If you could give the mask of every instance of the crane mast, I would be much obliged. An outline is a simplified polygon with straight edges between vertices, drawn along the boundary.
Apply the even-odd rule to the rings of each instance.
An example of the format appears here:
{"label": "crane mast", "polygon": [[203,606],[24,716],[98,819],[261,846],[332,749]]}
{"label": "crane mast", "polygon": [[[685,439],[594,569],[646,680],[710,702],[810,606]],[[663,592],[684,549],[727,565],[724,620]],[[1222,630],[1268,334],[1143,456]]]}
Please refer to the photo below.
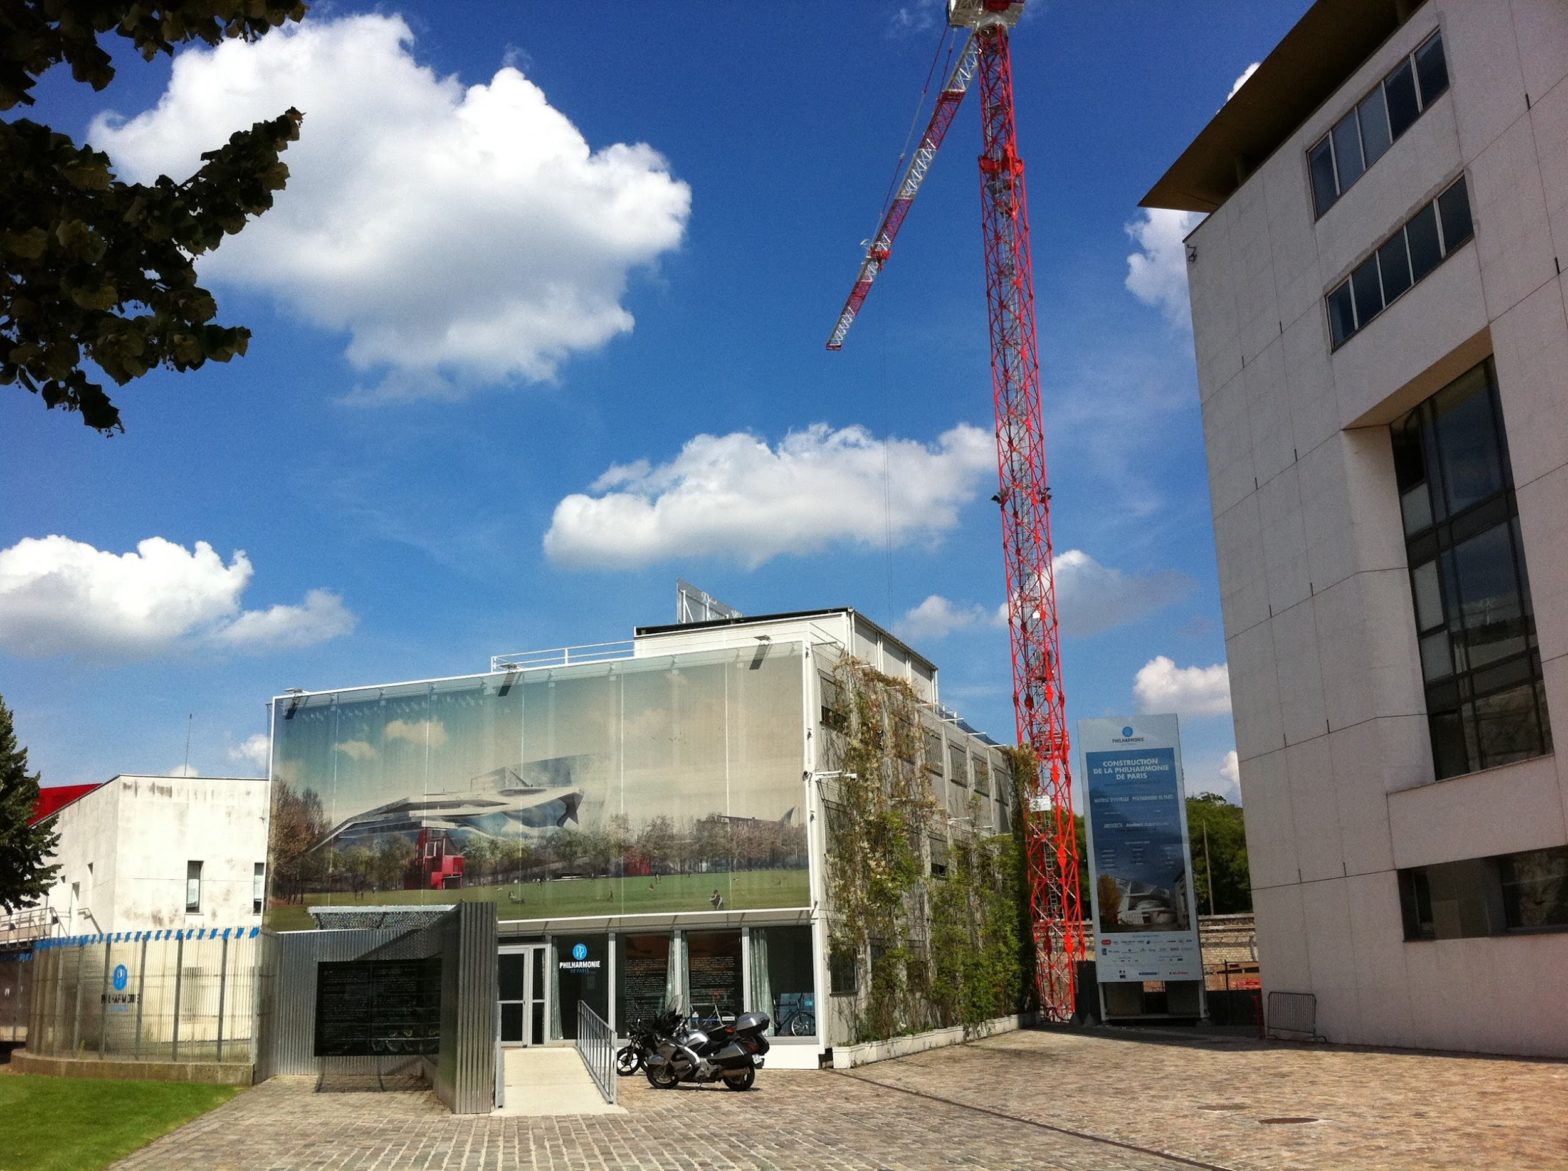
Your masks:
{"label": "crane mast", "polygon": [[1001,513],[1017,735],[1033,749],[1037,770],[1023,809],[1038,992],[1044,1014],[1061,1021],[1075,1013],[1076,961],[1085,957],[1071,783],[1070,748],[1061,678],[1048,487],[1024,165],[1017,148],[1009,38],[1025,0],[948,0],[949,24],[971,30],[957,67],[938,98],[931,123],[870,246],[855,285],[829,341],[828,349],[838,349],[881,267],[969,83],[971,72],[978,77],[982,113],[981,206],[998,462],[998,501]]}

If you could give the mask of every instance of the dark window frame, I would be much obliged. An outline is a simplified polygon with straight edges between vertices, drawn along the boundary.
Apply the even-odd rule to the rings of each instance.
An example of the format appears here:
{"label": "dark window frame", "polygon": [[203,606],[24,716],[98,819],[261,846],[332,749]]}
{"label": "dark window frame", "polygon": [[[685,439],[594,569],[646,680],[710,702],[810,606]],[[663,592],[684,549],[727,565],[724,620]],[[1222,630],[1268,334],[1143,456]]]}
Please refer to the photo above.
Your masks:
{"label": "dark window frame", "polygon": [[[1469,207],[1467,178],[1462,172],[1432,199],[1425,202],[1392,233],[1383,239],[1323,296],[1328,322],[1331,353],[1339,350],[1391,306],[1406,295],[1462,247],[1474,239],[1474,217]],[[1409,282],[1400,284],[1393,296],[1387,296],[1387,284],[1382,275],[1383,258],[1398,240],[1408,269]],[[1418,249],[1412,246],[1414,230],[1420,225],[1420,242],[1425,242],[1426,218],[1429,214],[1435,235],[1437,257],[1418,274],[1416,270]],[[1444,231],[1444,216],[1439,205],[1446,200],[1449,208],[1462,207],[1464,214],[1453,213],[1456,225],[1462,224],[1467,230],[1461,239],[1448,239]],[[1364,316],[1363,307],[1371,309]]]}
{"label": "dark window frame", "polygon": [[[1451,86],[1440,27],[1429,34],[1353,104],[1306,152],[1308,183],[1316,219],[1320,219],[1334,205]],[[1379,97],[1386,135],[1373,158],[1366,158],[1368,137],[1362,115],[1375,95]],[[1396,85],[1396,96],[1403,96],[1406,82],[1415,101],[1414,114],[1397,129],[1388,86]],[[1352,137],[1352,130],[1359,166],[1347,180],[1341,177],[1354,167],[1341,165],[1340,150]],[[1429,49],[1436,49],[1435,67]],[[1422,73],[1428,73],[1428,84],[1423,84]]]}
{"label": "dark window frame", "polygon": [[[1404,524],[1413,623],[1419,647],[1435,779],[1442,780],[1549,754],[1553,749],[1528,578],[1494,363],[1489,357],[1412,409],[1391,426],[1396,482]],[[1486,546],[1493,546],[1486,561],[1472,561]]]}

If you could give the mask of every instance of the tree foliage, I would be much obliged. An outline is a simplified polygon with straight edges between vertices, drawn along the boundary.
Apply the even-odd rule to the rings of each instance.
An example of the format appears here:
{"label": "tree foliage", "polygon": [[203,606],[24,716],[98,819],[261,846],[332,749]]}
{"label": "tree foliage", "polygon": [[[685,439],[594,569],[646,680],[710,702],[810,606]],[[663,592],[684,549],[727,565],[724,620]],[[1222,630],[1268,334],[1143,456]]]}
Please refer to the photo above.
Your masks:
{"label": "tree foliage", "polygon": [[1249,913],[1252,909],[1247,849],[1242,809],[1216,794],[1204,793],[1187,799],[1187,819],[1199,914],[1210,914],[1210,876],[1213,884],[1213,914]]}
{"label": "tree foliage", "polygon": [[11,713],[0,696],[0,908],[9,913],[44,898],[53,883],[60,866],[47,862],[57,845],[58,835],[52,821],[30,826],[28,822],[36,807],[39,794],[39,775],[27,772],[27,750],[18,746]]}
{"label": "tree foliage", "polygon": [[[85,366],[89,362],[120,386],[160,365],[182,372],[244,354],[250,334],[244,327],[216,325],[217,301],[197,283],[194,261],[270,207],[289,174],[278,155],[298,136],[302,114],[294,109],[231,135],[227,143],[201,154],[202,166],[182,183],[163,175],[150,184],[125,183],[115,177],[108,156],[28,118],[0,122],[0,384],[13,384],[40,396],[46,407],[79,412],[85,424],[107,435],[122,429],[119,411]],[[42,72],[67,63],[74,79],[101,91],[116,73],[101,38],[117,36],[130,42],[148,61],[192,40],[214,45],[227,38],[256,39],[277,26],[303,18],[305,5],[294,0],[9,0],[0,7],[0,111],[34,103],[31,91]]]}

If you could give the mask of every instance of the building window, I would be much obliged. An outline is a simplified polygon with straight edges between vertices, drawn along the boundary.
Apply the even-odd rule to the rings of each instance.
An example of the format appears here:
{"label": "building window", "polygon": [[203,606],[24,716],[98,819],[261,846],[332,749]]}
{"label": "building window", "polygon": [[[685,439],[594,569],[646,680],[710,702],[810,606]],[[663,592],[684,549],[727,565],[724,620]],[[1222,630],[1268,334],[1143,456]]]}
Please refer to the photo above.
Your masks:
{"label": "building window", "polygon": [[1338,348],[1473,236],[1473,226],[1465,179],[1462,175],[1433,201],[1425,205],[1351,272],[1349,276],[1325,296],[1333,350]]}
{"label": "building window", "polygon": [[948,777],[951,782],[968,788],[969,780],[968,760],[963,745],[956,743],[949,743],[949,760]]}
{"label": "building window", "polygon": [[843,947],[831,946],[829,952],[829,975],[830,995],[838,996],[855,995],[858,990],[858,962],[854,951]]}
{"label": "building window", "polygon": [[988,761],[982,756],[975,756],[972,762],[974,781],[974,787],[977,793],[989,796],[991,792],[990,769]]}
{"label": "building window", "polygon": [[820,700],[820,722],[824,727],[837,732],[844,732],[848,727],[849,722],[842,691],[838,681],[826,674],[820,674],[819,678]]}
{"label": "building window", "polygon": [[1527,575],[1493,362],[1489,358],[1423,403],[1392,427],[1392,439],[1436,777],[1442,779],[1545,754],[1552,747]]}
{"label": "building window", "polygon": [[261,914],[263,910],[265,887],[265,863],[258,862],[254,864],[253,879],[253,914]]}
{"label": "building window", "polygon": [[928,836],[929,864],[929,873],[932,878],[944,880],[948,877],[948,847],[945,841],[934,836]]}
{"label": "building window", "polygon": [[1361,101],[1338,121],[1331,131],[1309,149],[1307,157],[1316,214],[1320,218],[1387,150],[1449,86],[1441,33],[1435,32],[1376,85]]}
{"label": "building window", "polygon": [[939,732],[927,730],[924,737],[924,765],[930,771],[940,774],[943,767],[943,739]]}
{"label": "building window", "polygon": [[187,868],[186,913],[199,913],[201,908],[202,868],[204,864],[200,861],[188,861]]}
{"label": "building window", "polygon": [[1405,938],[1411,941],[1453,939],[1568,928],[1568,845],[1492,857],[1478,858],[1399,871]]}

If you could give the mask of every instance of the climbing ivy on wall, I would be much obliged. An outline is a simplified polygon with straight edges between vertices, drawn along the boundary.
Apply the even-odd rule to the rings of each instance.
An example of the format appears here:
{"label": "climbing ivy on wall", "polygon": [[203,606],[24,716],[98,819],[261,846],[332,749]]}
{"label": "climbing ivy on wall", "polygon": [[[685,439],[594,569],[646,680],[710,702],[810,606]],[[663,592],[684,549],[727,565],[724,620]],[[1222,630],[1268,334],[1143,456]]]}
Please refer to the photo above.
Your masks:
{"label": "climbing ivy on wall", "polygon": [[[962,831],[949,847],[945,807],[937,802],[923,760],[922,704],[910,685],[846,656],[837,663],[823,701],[830,767],[840,774],[827,808],[830,947],[836,955],[853,957],[863,970],[853,1014],[854,1041],[863,1041],[961,1024],[967,1027],[1020,1010],[1025,982],[1026,905],[1022,903],[1021,849],[1009,835],[978,837]],[[946,877],[930,875],[926,850],[945,853]],[[982,824],[980,799],[974,796],[968,826]]]}

